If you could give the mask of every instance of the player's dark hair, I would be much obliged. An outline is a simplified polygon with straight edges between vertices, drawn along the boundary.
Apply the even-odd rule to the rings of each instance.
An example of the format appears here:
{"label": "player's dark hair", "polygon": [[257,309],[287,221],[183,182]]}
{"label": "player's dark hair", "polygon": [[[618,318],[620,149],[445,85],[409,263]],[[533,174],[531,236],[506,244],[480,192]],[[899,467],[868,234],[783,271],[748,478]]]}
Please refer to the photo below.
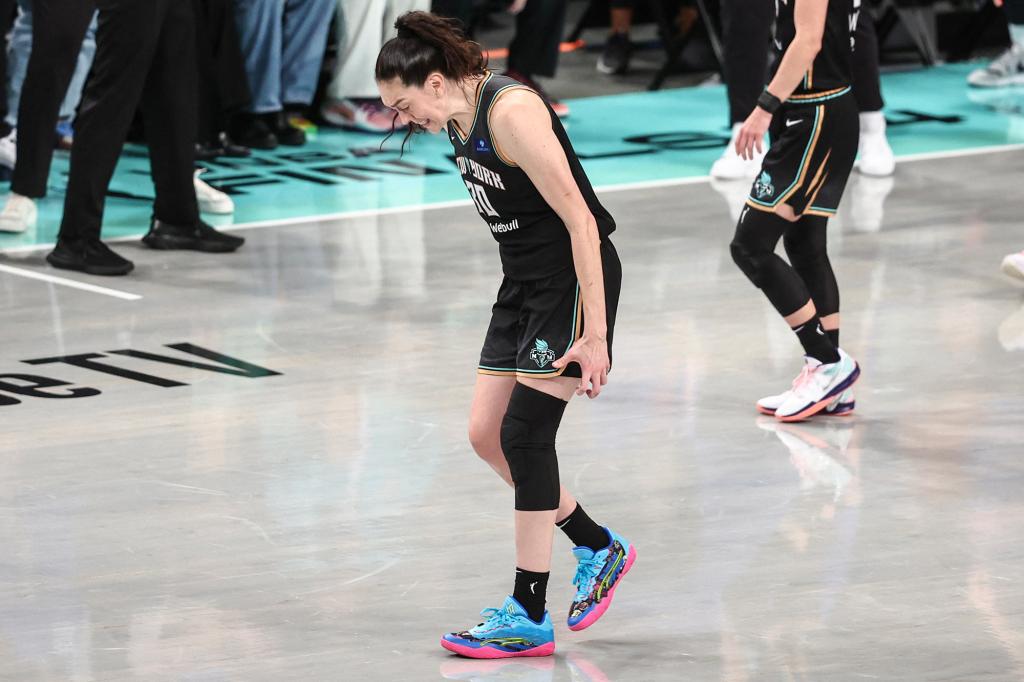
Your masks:
{"label": "player's dark hair", "polygon": [[[441,17],[428,12],[412,11],[401,15],[396,21],[397,37],[388,40],[380,50],[375,67],[375,77],[377,81],[388,81],[398,77],[405,86],[422,86],[431,72],[439,72],[451,81],[458,82],[474,76],[483,76],[487,67],[487,60],[479,44],[467,38],[458,20]],[[403,150],[411,135],[423,129],[411,123],[402,145]]]}

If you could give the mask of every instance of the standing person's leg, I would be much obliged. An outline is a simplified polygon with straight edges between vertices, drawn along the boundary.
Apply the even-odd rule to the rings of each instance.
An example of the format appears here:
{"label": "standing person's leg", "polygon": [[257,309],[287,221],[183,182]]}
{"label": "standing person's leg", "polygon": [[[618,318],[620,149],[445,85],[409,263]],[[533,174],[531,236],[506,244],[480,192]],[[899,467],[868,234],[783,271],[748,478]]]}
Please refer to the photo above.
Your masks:
{"label": "standing person's leg", "polygon": [[[97,19],[95,11],[89,23],[77,57],[73,74],[60,109],[59,116],[61,120],[71,122],[74,117],[81,99],[82,93],[95,56],[96,46],[96,35]],[[86,4],[93,6],[96,4],[91,0],[87,0]]]}
{"label": "standing person's leg", "polygon": [[882,109],[884,104],[881,92],[878,43],[874,20],[867,7],[862,7],[859,14],[857,27],[854,36],[855,49],[851,59],[853,92],[859,109],[860,143],[858,169],[865,175],[883,177],[891,175],[895,169],[895,159],[886,137],[886,122]]}
{"label": "standing person's leg", "polygon": [[141,97],[141,108],[150,155],[150,166],[156,194],[151,228],[142,241],[154,249],[186,249],[210,252],[230,252],[240,247],[245,240],[218,232],[200,220],[194,175],[195,145],[198,122],[198,81],[195,22],[192,3],[179,0],[149,0],[160,5],[162,26]]}
{"label": "standing person's leg", "polygon": [[[280,79],[282,86],[281,98],[283,106],[304,109],[313,101],[326,48],[328,34],[336,0],[287,0],[284,15],[283,38]],[[305,133],[289,123],[285,112],[281,112],[270,124],[281,143],[296,145],[305,143]]]}
{"label": "standing person's leg", "polygon": [[105,195],[143,89],[160,33],[162,14],[157,3],[128,0],[96,0],[99,11],[97,34],[97,49],[92,75],[86,85],[76,124],[76,139],[71,153],[69,179],[58,243],[47,259],[53,266],[102,275],[122,275],[134,267],[100,242]]}
{"label": "standing person's leg", "polygon": [[[33,36],[24,49],[30,50],[24,69],[24,79],[19,85],[20,95],[15,98],[17,118],[21,123],[15,149],[18,161],[15,165],[11,187],[11,195],[0,213],[0,232],[23,232],[36,222],[37,210],[33,200],[45,196],[48,182],[61,99],[72,79],[76,57],[94,9],[94,4],[87,0],[33,0],[35,22],[31,23]],[[14,42],[20,44],[20,38]]]}
{"label": "standing person's leg", "polygon": [[[761,290],[791,328],[805,351],[805,367],[790,391],[758,400],[757,409],[785,421],[798,421],[820,412],[839,400],[859,376],[859,366],[838,347],[839,292],[825,248],[826,218],[836,212],[856,155],[858,132],[856,102],[848,95],[814,106],[785,105],[774,117],[770,129],[772,143],[741,214],[730,249],[736,263],[752,283]],[[785,233],[792,264],[788,263],[775,253],[776,244]],[[827,333],[822,316],[827,319],[833,334]],[[785,125],[788,118],[800,119],[795,125]]]}
{"label": "standing person's leg", "polygon": [[977,87],[1002,87],[1013,85],[1024,84],[1024,0],[1004,0],[1003,8],[1007,18],[1011,44],[1007,50],[985,67],[972,71],[968,77],[968,84]]}
{"label": "standing person's leg", "polygon": [[567,4],[566,0],[552,0],[543,2],[528,2],[525,7],[516,17],[516,31],[509,46],[508,75],[522,82],[535,90],[547,100],[560,118],[569,115],[568,106],[548,96],[535,80],[534,76],[553,77],[556,71],[564,27]]}
{"label": "standing person's leg", "polygon": [[[16,0],[0,0],[0,36],[8,34],[15,19]],[[13,112],[8,107],[6,97],[0,97],[0,136],[7,136],[10,131],[6,119]],[[0,77],[8,78],[7,50],[0,49]],[[4,95],[8,92],[5,86]]]}
{"label": "standing person's leg", "polygon": [[628,69],[632,48],[630,37],[634,11],[635,0],[610,0],[610,30],[602,54],[598,59],[596,67],[599,72],[607,74],[624,74]]}
{"label": "standing person's leg", "polygon": [[327,96],[320,113],[324,120],[333,125],[369,132],[386,133],[391,130],[396,117],[380,101],[374,75],[376,57],[383,43],[395,34],[394,22],[385,23],[389,0],[337,0],[337,55],[333,78],[327,86]]}
{"label": "standing person's leg", "polygon": [[725,180],[739,179],[752,177],[759,167],[764,154],[758,154],[751,160],[742,159],[735,151],[735,140],[740,128],[755,106],[758,97],[765,86],[768,73],[769,51],[772,23],[774,19],[774,6],[771,0],[723,0],[721,5],[724,52],[724,76],[729,104],[730,141],[722,155],[713,165],[710,171],[712,177]]}
{"label": "standing person's leg", "polygon": [[[15,129],[17,125],[19,102],[33,43],[33,0],[17,0],[17,15],[11,28],[7,49],[0,51],[4,60],[3,73],[6,77],[6,94],[3,120],[7,130]],[[5,18],[11,4],[10,0],[0,3],[0,11]]]}
{"label": "standing person's leg", "polygon": [[235,15],[240,47],[244,60],[248,83],[252,96],[252,101],[247,111],[238,115],[233,127],[233,137],[242,145],[258,149],[275,149],[279,141],[260,115],[278,112],[282,110],[280,77],[284,4],[283,0],[235,0]]}

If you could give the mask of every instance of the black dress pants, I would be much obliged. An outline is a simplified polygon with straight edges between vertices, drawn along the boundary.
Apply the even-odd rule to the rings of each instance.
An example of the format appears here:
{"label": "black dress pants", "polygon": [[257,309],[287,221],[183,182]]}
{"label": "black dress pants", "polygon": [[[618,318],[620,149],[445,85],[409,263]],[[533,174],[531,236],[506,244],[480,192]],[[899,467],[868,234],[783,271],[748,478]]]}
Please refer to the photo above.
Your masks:
{"label": "black dress pants", "polygon": [[17,160],[11,186],[12,192],[28,197],[39,198],[45,196],[55,142],[55,128],[63,100],[75,70],[82,43],[96,7],[94,0],[32,0],[33,23],[32,28],[32,46],[20,97],[18,112]]}
{"label": "black dress pants", "polygon": [[531,0],[516,17],[516,28],[514,37],[509,46],[508,68],[530,77],[536,76],[553,77],[557,68],[559,48],[564,30],[567,0]]}
{"label": "black dress pants", "polygon": [[76,132],[71,154],[70,175],[59,239],[70,242],[99,239],[105,196],[136,108],[141,105],[156,196],[154,218],[175,225],[193,225],[200,218],[193,182],[194,151],[197,123],[197,79],[195,29],[192,3],[185,0],[95,0],[99,10],[96,55],[76,120]]}
{"label": "black dress pants", "polygon": [[199,109],[198,140],[205,143],[215,143],[219,133],[228,129],[230,114],[247,109],[251,100],[244,60],[238,38],[234,12],[234,0],[192,0],[196,20],[199,85],[198,105]]}
{"label": "black dress pants", "polygon": [[[771,27],[774,21],[774,3],[770,0],[722,0],[721,9],[724,49],[724,73],[728,92],[730,125],[743,122],[756,106],[756,100],[767,83],[771,34]],[[878,43],[874,24],[866,10],[862,8],[855,34],[855,50],[851,58],[853,92],[860,112],[880,110],[883,106],[879,82]]]}

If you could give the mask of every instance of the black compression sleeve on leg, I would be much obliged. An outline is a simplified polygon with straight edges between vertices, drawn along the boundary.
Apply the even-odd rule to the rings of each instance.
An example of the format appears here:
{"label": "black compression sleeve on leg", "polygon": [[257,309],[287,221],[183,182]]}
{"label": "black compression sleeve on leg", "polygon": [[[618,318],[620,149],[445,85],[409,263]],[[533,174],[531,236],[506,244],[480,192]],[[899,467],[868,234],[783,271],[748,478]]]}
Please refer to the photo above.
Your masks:
{"label": "black compression sleeve on leg", "polygon": [[555,443],[557,431],[567,402],[517,382],[513,389],[505,415],[502,422],[500,435],[502,449],[509,466],[515,490],[515,509],[519,511],[547,511],[558,509],[560,487]]}
{"label": "black compression sleeve on leg", "polygon": [[802,279],[790,265],[775,253],[775,248],[780,238],[792,224],[774,213],[748,208],[743,209],[730,249],[734,260],[755,286],[762,290],[779,313],[785,317],[795,312],[805,305],[811,297]]}
{"label": "black compression sleeve on leg", "polygon": [[840,312],[840,297],[837,281],[827,253],[827,226],[828,218],[824,216],[805,215],[798,221],[790,225],[784,236],[784,246],[792,266],[803,281],[814,303],[819,317],[823,317]]}

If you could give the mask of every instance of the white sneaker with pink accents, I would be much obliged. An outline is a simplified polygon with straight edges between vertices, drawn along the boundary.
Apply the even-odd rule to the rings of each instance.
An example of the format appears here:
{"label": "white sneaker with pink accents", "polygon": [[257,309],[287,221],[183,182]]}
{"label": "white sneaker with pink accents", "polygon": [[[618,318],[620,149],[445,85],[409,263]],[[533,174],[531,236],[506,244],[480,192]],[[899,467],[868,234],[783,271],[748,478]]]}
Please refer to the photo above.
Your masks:
{"label": "white sneaker with pink accents", "polygon": [[838,349],[840,360],[829,364],[823,364],[814,358],[806,357],[804,369],[797,378],[789,394],[775,410],[775,417],[783,422],[801,421],[825,409],[835,398],[839,397],[856,382],[860,374],[860,369],[857,363],[841,349]]}

